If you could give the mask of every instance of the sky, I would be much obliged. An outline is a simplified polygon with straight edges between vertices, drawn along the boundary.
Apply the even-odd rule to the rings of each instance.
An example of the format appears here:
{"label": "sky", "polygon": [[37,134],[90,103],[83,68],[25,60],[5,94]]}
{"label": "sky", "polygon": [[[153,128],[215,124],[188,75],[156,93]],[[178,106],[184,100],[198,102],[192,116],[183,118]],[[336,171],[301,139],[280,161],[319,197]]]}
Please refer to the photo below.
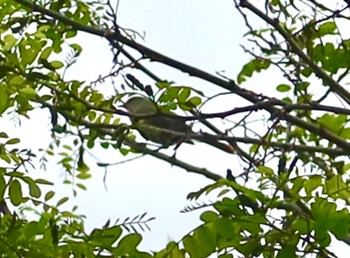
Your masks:
{"label": "sky", "polygon": [[[116,218],[132,217],[147,212],[149,217],[157,218],[148,224],[152,230],[142,233],[144,239],[139,247],[145,250],[158,250],[164,247],[169,240],[177,241],[192,229],[199,225],[199,216],[204,210],[184,214],[180,212],[186,205],[192,204],[185,199],[188,193],[197,190],[212,182],[202,176],[187,172],[151,157],[145,157],[108,168],[105,187],[103,180],[106,171],[93,165],[94,157],[90,157],[89,163],[93,177],[85,182],[88,191],[78,190],[78,196],[72,199],[70,205],[78,204],[78,212],[87,216],[86,224],[88,229],[102,226],[110,218],[112,223]],[[230,0],[215,1],[209,0],[154,0],[150,1],[132,0],[121,0],[118,13],[118,22],[122,27],[132,29],[141,33],[145,32],[145,40],[139,42],[166,55],[214,74],[220,72],[229,77],[235,78],[243,65],[251,58],[245,53],[239,45],[245,43],[243,35],[246,31],[243,20],[234,7],[234,2]],[[67,78],[76,78],[94,82],[100,75],[108,73],[111,66],[112,56],[108,42],[98,37],[81,34],[78,41],[83,48],[83,52],[77,63],[67,72]],[[235,156],[220,152],[211,147],[199,143],[193,146],[183,144],[176,156],[198,166],[207,168],[223,176],[228,167],[235,172],[240,170],[240,164]],[[21,145],[36,148],[46,148],[50,140],[50,123],[48,111],[44,109],[38,111],[28,120],[22,120],[21,128],[14,124],[8,126],[16,129],[11,136],[20,136],[23,140]],[[183,85],[194,86],[210,95],[222,91],[215,86],[158,64],[153,63],[148,66],[162,78]],[[72,188],[61,184],[65,176],[62,170],[56,166],[53,158],[46,171],[37,172],[37,176],[55,180],[58,195],[72,195]],[[125,159],[118,151],[100,149],[97,154],[97,159],[102,162],[119,162]],[[267,80],[270,85],[281,78],[263,75],[259,75],[245,86],[255,88],[261,87],[261,91],[267,90],[263,82]],[[214,101],[206,106],[205,111],[216,112],[231,109],[233,104],[228,101]],[[111,93],[114,85],[108,80],[100,87]],[[144,84],[153,84],[152,80],[136,72]],[[216,196],[211,194],[206,200],[215,200]]]}

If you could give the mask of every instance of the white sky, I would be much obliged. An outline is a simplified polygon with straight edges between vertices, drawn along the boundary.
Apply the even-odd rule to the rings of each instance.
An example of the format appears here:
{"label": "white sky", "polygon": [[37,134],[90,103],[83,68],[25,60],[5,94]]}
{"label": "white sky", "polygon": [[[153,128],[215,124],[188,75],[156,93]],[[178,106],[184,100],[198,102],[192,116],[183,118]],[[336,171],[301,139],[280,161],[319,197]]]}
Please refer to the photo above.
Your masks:
{"label": "white sky", "polygon": [[[152,231],[143,233],[143,241],[140,247],[147,250],[158,250],[164,247],[169,240],[178,240],[199,224],[198,215],[205,210],[181,215],[179,211],[189,204],[185,197],[189,192],[197,190],[211,182],[202,176],[191,174],[151,157],[145,157],[139,160],[108,168],[106,192],[103,182],[104,170],[94,167],[91,171],[93,178],[84,182],[88,188],[87,192],[79,191],[78,196],[71,202],[79,205],[78,212],[87,216],[86,228],[101,227],[110,217],[112,222],[117,218],[133,217],[147,211],[149,217],[154,216],[158,219],[149,223]],[[235,79],[237,74],[250,57],[242,51],[239,45],[244,43],[242,36],[246,31],[242,18],[237,12],[231,0],[216,1],[204,0],[155,0],[151,1],[131,0],[121,0],[118,21],[121,26],[141,32],[146,31],[145,45],[169,56],[212,73],[224,70],[226,75]],[[77,78],[89,81],[96,80],[99,75],[108,73],[112,58],[107,42],[97,37],[80,35],[80,43],[84,51],[78,62],[67,73],[68,78]],[[198,166],[205,167],[224,176],[227,168],[241,172],[236,157],[223,153],[203,144],[193,146],[182,145],[177,157],[184,158]],[[16,129],[11,136],[19,135],[23,140],[23,147],[34,146],[45,148],[50,140],[49,121],[47,110],[40,110],[29,121],[23,120],[22,127]],[[149,67],[162,78],[184,85],[194,86],[208,94],[214,94],[221,90],[202,81],[192,78],[163,66],[153,64]],[[37,176],[51,178],[57,182],[57,190],[63,195],[71,195],[71,186],[61,186],[65,174],[52,162],[47,172]],[[99,157],[103,157],[102,162],[117,162],[123,160],[118,151],[100,151]],[[222,111],[232,108],[231,102],[216,102],[207,107],[210,112]],[[260,75],[248,85],[262,87],[262,91],[267,89],[261,83]],[[149,78],[141,76],[146,84],[152,82]],[[107,81],[103,86],[112,89],[112,85]],[[269,76],[268,83],[276,85]],[[214,195],[209,199],[216,200]],[[279,79],[274,77],[274,82]]]}

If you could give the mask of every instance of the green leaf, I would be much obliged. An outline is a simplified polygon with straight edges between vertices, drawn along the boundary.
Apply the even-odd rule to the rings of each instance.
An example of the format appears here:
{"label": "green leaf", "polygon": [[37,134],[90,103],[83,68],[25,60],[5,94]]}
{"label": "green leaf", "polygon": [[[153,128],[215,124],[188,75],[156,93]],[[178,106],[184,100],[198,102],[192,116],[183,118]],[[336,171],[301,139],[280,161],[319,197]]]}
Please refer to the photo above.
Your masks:
{"label": "green leaf", "polygon": [[318,33],[316,33],[320,36],[319,37],[330,34],[333,34],[337,28],[336,24],[334,24],[336,23],[332,21],[328,21],[326,22],[325,22],[319,26]]}
{"label": "green leaf", "polygon": [[40,55],[39,60],[42,59],[43,59],[47,60],[52,52],[52,48],[50,47],[45,48],[43,51],[42,51]]}
{"label": "green leaf", "polygon": [[159,81],[161,82],[157,82],[156,85],[159,89],[165,89],[163,88],[168,89],[170,86],[171,88],[171,83],[170,83],[166,81]]}
{"label": "green leaf", "polygon": [[117,256],[122,256],[130,254],[137,252],[137,247],[141,241],[142,240],[142,236],[139,234],[133,233],[123,237],[118,243],[118,244],[114,252],[114,254],[119,255]]}
{"label": "green leaf", "polygon": [[87,148],[92,149],[94,147],[95,143],[94,141],[89,140],[87,143]]}
{"label": "green leaf", "polygon": [[20,182],[16,179],[11,181],[9,187],[9,191],[10,199],[13,205],[16,206],[20,205],[23,201],[22,190]]}
{"label": "green leaf", "polygon": [[44,197],[44,200],[47,201],[53,198],[55,194],[55,192],[54,191],[50,191],[46,193]]}
{"label": "green leaf", "polygon": [[84,184],[78,183],[77,182],[76,186],[83,190],[87,190],[87,188]]}
{"label": "green leaf", "polygon": [[168,90],[163,92],[161,96],[159,97],[159,101],[162,102],[166,103],[170,102],[174,102],[174,101],[178,96],[179,93],[181,89],[181,87],[171,86],[173,87],[168,88]]}
{"label": "green leaf", "polygon": [[58,61],[54,61],[50,62],[51,67],[53,67],[53,69],[59,69],[63,67],[64,66],[62,62]]}
{"label": "green leaf", "polygon": [[90,169],[88,165],[82,162],[79,162],[77,170],[80,172],[77,176],[78,178],[82,179],[86,179],[91,177],[92,176],[88,173],[87,173]]}
{"label": "green leaf", "polygon": [[89,121],[94,121],[97,115],[96,112],[92,111],[89,111],[88,115]]}
{"label": "green leaf", "polygon": [[6,87],[5,87],[2,85],[0,85],[0,97],[1,95],[0,102],[0,115],[6,111],[9,106],[9,96],[7,92]]}
{"label": "green leaf", "polygon": [[242,216],[243,223],[241,224],[240,222],[240,227],[243,228],[249,232],[253,234],[258,234],[262,232],[262,225],[267,222],[266,221],[265,217],[257,213],[256,213],[252,215]]}
{"label": "green leaf", "polygon": [[[265,70],[269,68],[271,62],[269,60],[260,58],[257,58],[253,60],[244,65],[240,73],[238,74],[237,79],[238,83],[242,83],[242,82],[246,81],[246,78],[252,77],[253,73],[255,72],[259,72],[263,70]],[[265,85],[260,85],[263,86]]]}
{"label": "green leaf", "polygon": [[306,193],[310,196],[312,192],[313,191],[317,188],[321,186],[322,184],[322,177],[318,175],[312,175],[314,176],[310,176],[304,183],[304,186]]}
{"label": "green leaf", "polygon": [[315,233],[315,238],[318,243],[322,246],[324,246],[324,247],[329,245],[331,240],[328,232],[331,228],[331,226],[333,218],[336,214],[336,205],[337,204],[328,202],[327,199],[320,198],[316,198],[314,203],[311,204],[311,210],[315,220],[315,227],[314,225]]}
{"label": "green leaf", "polygon": [[27,224],[27,225],[24,232],[26,238],[29,239],[33,238],[40,234],[44,233],[45,229],[45,224],[36,222],[37,221],[32,221]]}
{"label": "green leaf", "polygon": [[75,30],[70,30],[65,33],[65,38],[72,38],[76,36],[77,35],[77,31]]}
{"label": "green leaf", "polygon": [[108,148],[110,144],[107,142],[102,142],[100,143],[101,147],[103,147],[104,149],[108,149]]}
{"label": "green leaf", "polygon": [[80,173],[76,176],[76,177],[80,179],[87,179],[91,177],[91,174],[90,174],[86,172],[82,172]]}
{"label": "green leaf", "polygon": [[33,179],[29,177],[26,176],[21,178],[28,184],[29,188],[30,197],[31,196],[37,198],[39,198],[41,195],[41,191],[39,187]]}
{"label": "green leaf", "polygon": [[278,253],[276,257],[277,258],[293,258],[297,257],[296,254],[296,246],[287,244],[282,244],[281,250]]}
{"label": "green leaf", "polygon": [[312,221],[308,221],[303,218],[299,218],[295,220],[294,220],[292,224],[292,229],[293,229],[297,231],[297,233],[304,234],[308,234],[312,230],[312,226],[310,226],[314,223]]}
{"label": "green leaf", "polygon": [[[236,246],[237,250],[243,254],[247,257],[252,257],[252,253],[254,256],[254,257],[258,257],[259,256],[255,254],[256,250],[257,250],[261,249],[261,245],[258,239],[254,238],[253,239],[249,239],[244,243]],[[269,256],[272,257],[274,256]]]}
{"label": "green leaf", "polygon": [[208,223],[214,221],[219,217],[217,213],[213,211],[206,211],[201,214],[200,218],[203,222]]}
{"label": "green leaf", "polygon": [[296,179],[292,181],[293,183],[293,185],[290,191],[291,193],[291,194],[295,195],[299,194],[300,190],[304,187],[304,184],[306,180],[304,178],[298,177]]}
{"label": "green leaf", "polygon": [[12,47],[16,44],[17,40],[14,36],[13,34],[9,34],[4,37],[4,46],[3,44],[2,48],[4,51],[8,51],[11,50]]}
{"label": "green leaf", "polygon": [[122,233],[122,228],[121,230],[120,226],[115,226],[101,230],[100,229],[96,229],[92,232],[91,237],[93,240],[101,244],[101,246],[105,246],[106,248],[112,245],[118,240]]}
{"label": "green leaf", "polygon": [[[36,40],[32,39],[27,39],[29,38],[22,40],[19,45],[19,49],[21,61],[22,65],[26,66],[27,65],[32,64],[37,56],[38,52],[41,50],[42,44],[38,43],[41,42]],[[42,42],[44,43],[45,42],[41,41]]]}
{"label": "green leaf", "polygon": [[217,257],[219,258],[233,258],[233,255],[231,254],[222,254]]}
{"label": "green leaf", "polygon": [[232,220],[228,218],[223,217],[214,221],[214,225],[217,232],[219,234],[225,239],[227,240],[231,240],[238,236],[240,228]]}
{"label": "green leaf", "polygon": [[34,89],[29,87],[25,87],[25,88],[20,89],[19,93],[24,96],[25,99],[33,99],[35,98],[37,94],[35,90]]}
{"label": "green leaf", "polygon": [[326,181],[325,187],[323,188],[323,192],[331,197],[337,198],[335,197],[340,197],[346,200],[350,199],[350,191],[348,186],[349,185],[345,183],[343,177],[342,179],[342,175],[334,175],[333,177]]}
{"label": "green leaf", "polygon": [[7,173],[8,176],[13,177],[17,177],[22,178],[24,174],[23,172],[15,171],[13,172],[11,172]]}
{"label": "green leaf", "polygon": [[324,127],[337,134],[338,134],[342,131],[347,120],[347,115],[334,115],[327,113],[318,119],[318,122]]}
{"label": "green leaf", "polygon": [[9,164],[11,163],[11,160],[9,156],[5,154],[0,154],[0,159],[4,160],[5,161]]}
{"label": "green leaf", "polygon": [[0,175],[0,200],[3,200],[4,199],[4,195],[6,188],[6,182],[3,175]]}
{"label": "green leaf", "polygon": [[194,234],[201,246],[201,250],[203,254],[207,254],[204,256],[201,257],[206,257],[208,256],[215,251],[216,245],[216,232],[214,228],[209,228],[207,225],[200,227],[196,230]]}
{"label": "green leaf", "polygon": [[189,96],[190,96],[191,92],[190,88],[189,87],[186,87],[182,88],[177,98],[180,103],[184,103]]}
{"label": "green leaf", "polygon": [[17,138],[13,138],[7,141],[6,142],[5,144],[16,144],[20,142],[20,139]]}
{"label": "green leaf", "polygon": [[20,86],[19,87],[23,86],[24,82],[25,84],[25,79],[21,76],[16,74],[16,75],[10,77],[9,84],[16,86]]}
{"label": "green leaf", "polygon": [[350,217],[349,212],[345,207],[344,209],[340,211],[336,211],[335,214],[332,215],[332,219],[329,223],[329,227],[330,231],[334,234],[337,239],[342,240],[346,239],[348,235],[350,228]]}
{"label": "green leaf", "polygon": [[81,53],[82,51],[82,47],[79,45],[75,43],[68,45],[73,49],[75,49],[73,50],[77,53]]}
{"label": "green leaf", "polygon": [[69,200],[69,198],[68,197],[64,197],[62,198],[58,201],[56,205],[57,207],[63,204]]}
{"label": "green leaf", "polygon": [[291,87],[289,85],[285,84],[281,84],[276,87],[277,91],[282,92],[287,92],[291,90]]}
{"label": "green leaf", "polygon": [[201,256],[201,250],[199,248],[199,244],[198,244],[196,239],[193,237],[189,235],[188,235],[183,238],[183,243],[186,250],[190,255],[192,257],[204,257],[206,256]]}
{"label": "green leaf", "polygon": [[183,239],[183,243],[187,251],[190,253],[191,257],[207,257],[212,253],[215,251],[216,243],[215,229],[210,229],[208,226],[204,225],[195,230],[193,234],[193,236],[188,235]]}
{"label": "green leaf", "polygon": [[348,140],[350,139],[350,128],[348,127],[346,128],[344,128],[341,130],[340,137]]}
{"label": "green leaf", "polygon": [[9,136],[4,132],[0,132],[0,138],[8,138]]}
{"label": "green leaf", "polygon": [[168,243],[165,249],[156,253],[155,258],[163,258],[168,257],[181,258],[185,258],[184,252],[181,251],[177,243],[173,241],[172,241]]}
{"label": "green leaf", "polygon": [[50,186],[55,185],[53,183],[44,179],[36,179],[35,182],[39,184],[48,185],[52,185]]}
{"label": "green leaf", "polygon": [[201,98],[199,97],[195,97],[197,96],[189,98],[186,102],[186,105],[191,106],[189,107],[195,108],[199,106],[202,102]]}
{"label": "green leaf", "polygon": [[257,169],[257,171],[265,175],[269,176],[274,174],[274,173],[273,169],[270,168],[266,166],[259,166]]}

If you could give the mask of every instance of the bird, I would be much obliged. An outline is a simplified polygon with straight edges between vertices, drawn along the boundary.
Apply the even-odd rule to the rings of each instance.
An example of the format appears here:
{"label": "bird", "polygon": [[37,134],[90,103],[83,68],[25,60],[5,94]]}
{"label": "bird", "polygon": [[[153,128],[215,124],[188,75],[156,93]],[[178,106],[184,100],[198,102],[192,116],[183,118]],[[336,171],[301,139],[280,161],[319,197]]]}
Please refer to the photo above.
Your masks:
{"label": "bird", "polygon": [[161,111],[155,102],[148,98],[141,96],[137,96],[130,98],[123,106],[127,109],[131,121],[134,127],[141,135],[141,136],[147,140],[160,144],[165,147],[168,147],[172,145],[176,145],[175,149],[182,143],[193,143],[192,138],[208,144],[230,153],[234,153],[234,150],[232,146],[221,142],[209,135],[204,136],[193,132],[190,126],[186,124],[185,119],[171,112],[166,113]]}
{"label": "bird", "polygon": [[234,175],[233,177],[232,170],[231,169],[227,169],[226,174],[226,179],[227,179],[234,182],[236,181]]}

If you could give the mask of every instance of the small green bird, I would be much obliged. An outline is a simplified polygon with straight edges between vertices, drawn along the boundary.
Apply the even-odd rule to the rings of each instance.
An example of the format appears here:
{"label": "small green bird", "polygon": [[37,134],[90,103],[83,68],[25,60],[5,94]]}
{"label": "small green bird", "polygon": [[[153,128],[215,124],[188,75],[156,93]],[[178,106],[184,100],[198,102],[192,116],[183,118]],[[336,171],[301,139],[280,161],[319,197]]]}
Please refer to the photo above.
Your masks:
{"label": "small green bird", "polygon": [[[145,139],[161,144],[166,147],[177,144],[181,144],[182,142],[191,143],[191,138],[197,138],[198,134],[195,134],[182,118],[172,113],[165,113],[161,112],[153,101],[144,97],[137,96],[129,99],[124,105],[130,114],[130,118],[134,126]],[[200,141],[204,142],[230,153],[234,152],[232,146],[223,143],[209,137],[198,137]]]}
{"label": "small green bird", "polygon": [[171,114],[165,114],[159,111],[156,104],[151,100],[147,98],[141,97],[133,97],[126,102],[124,106],[132,116],[130,118],[133,123],[135,127],[145,139],[161,144],[166,147],[172,145],[186,141],[186,134],[191,132],[190,127],[181,119]]}

